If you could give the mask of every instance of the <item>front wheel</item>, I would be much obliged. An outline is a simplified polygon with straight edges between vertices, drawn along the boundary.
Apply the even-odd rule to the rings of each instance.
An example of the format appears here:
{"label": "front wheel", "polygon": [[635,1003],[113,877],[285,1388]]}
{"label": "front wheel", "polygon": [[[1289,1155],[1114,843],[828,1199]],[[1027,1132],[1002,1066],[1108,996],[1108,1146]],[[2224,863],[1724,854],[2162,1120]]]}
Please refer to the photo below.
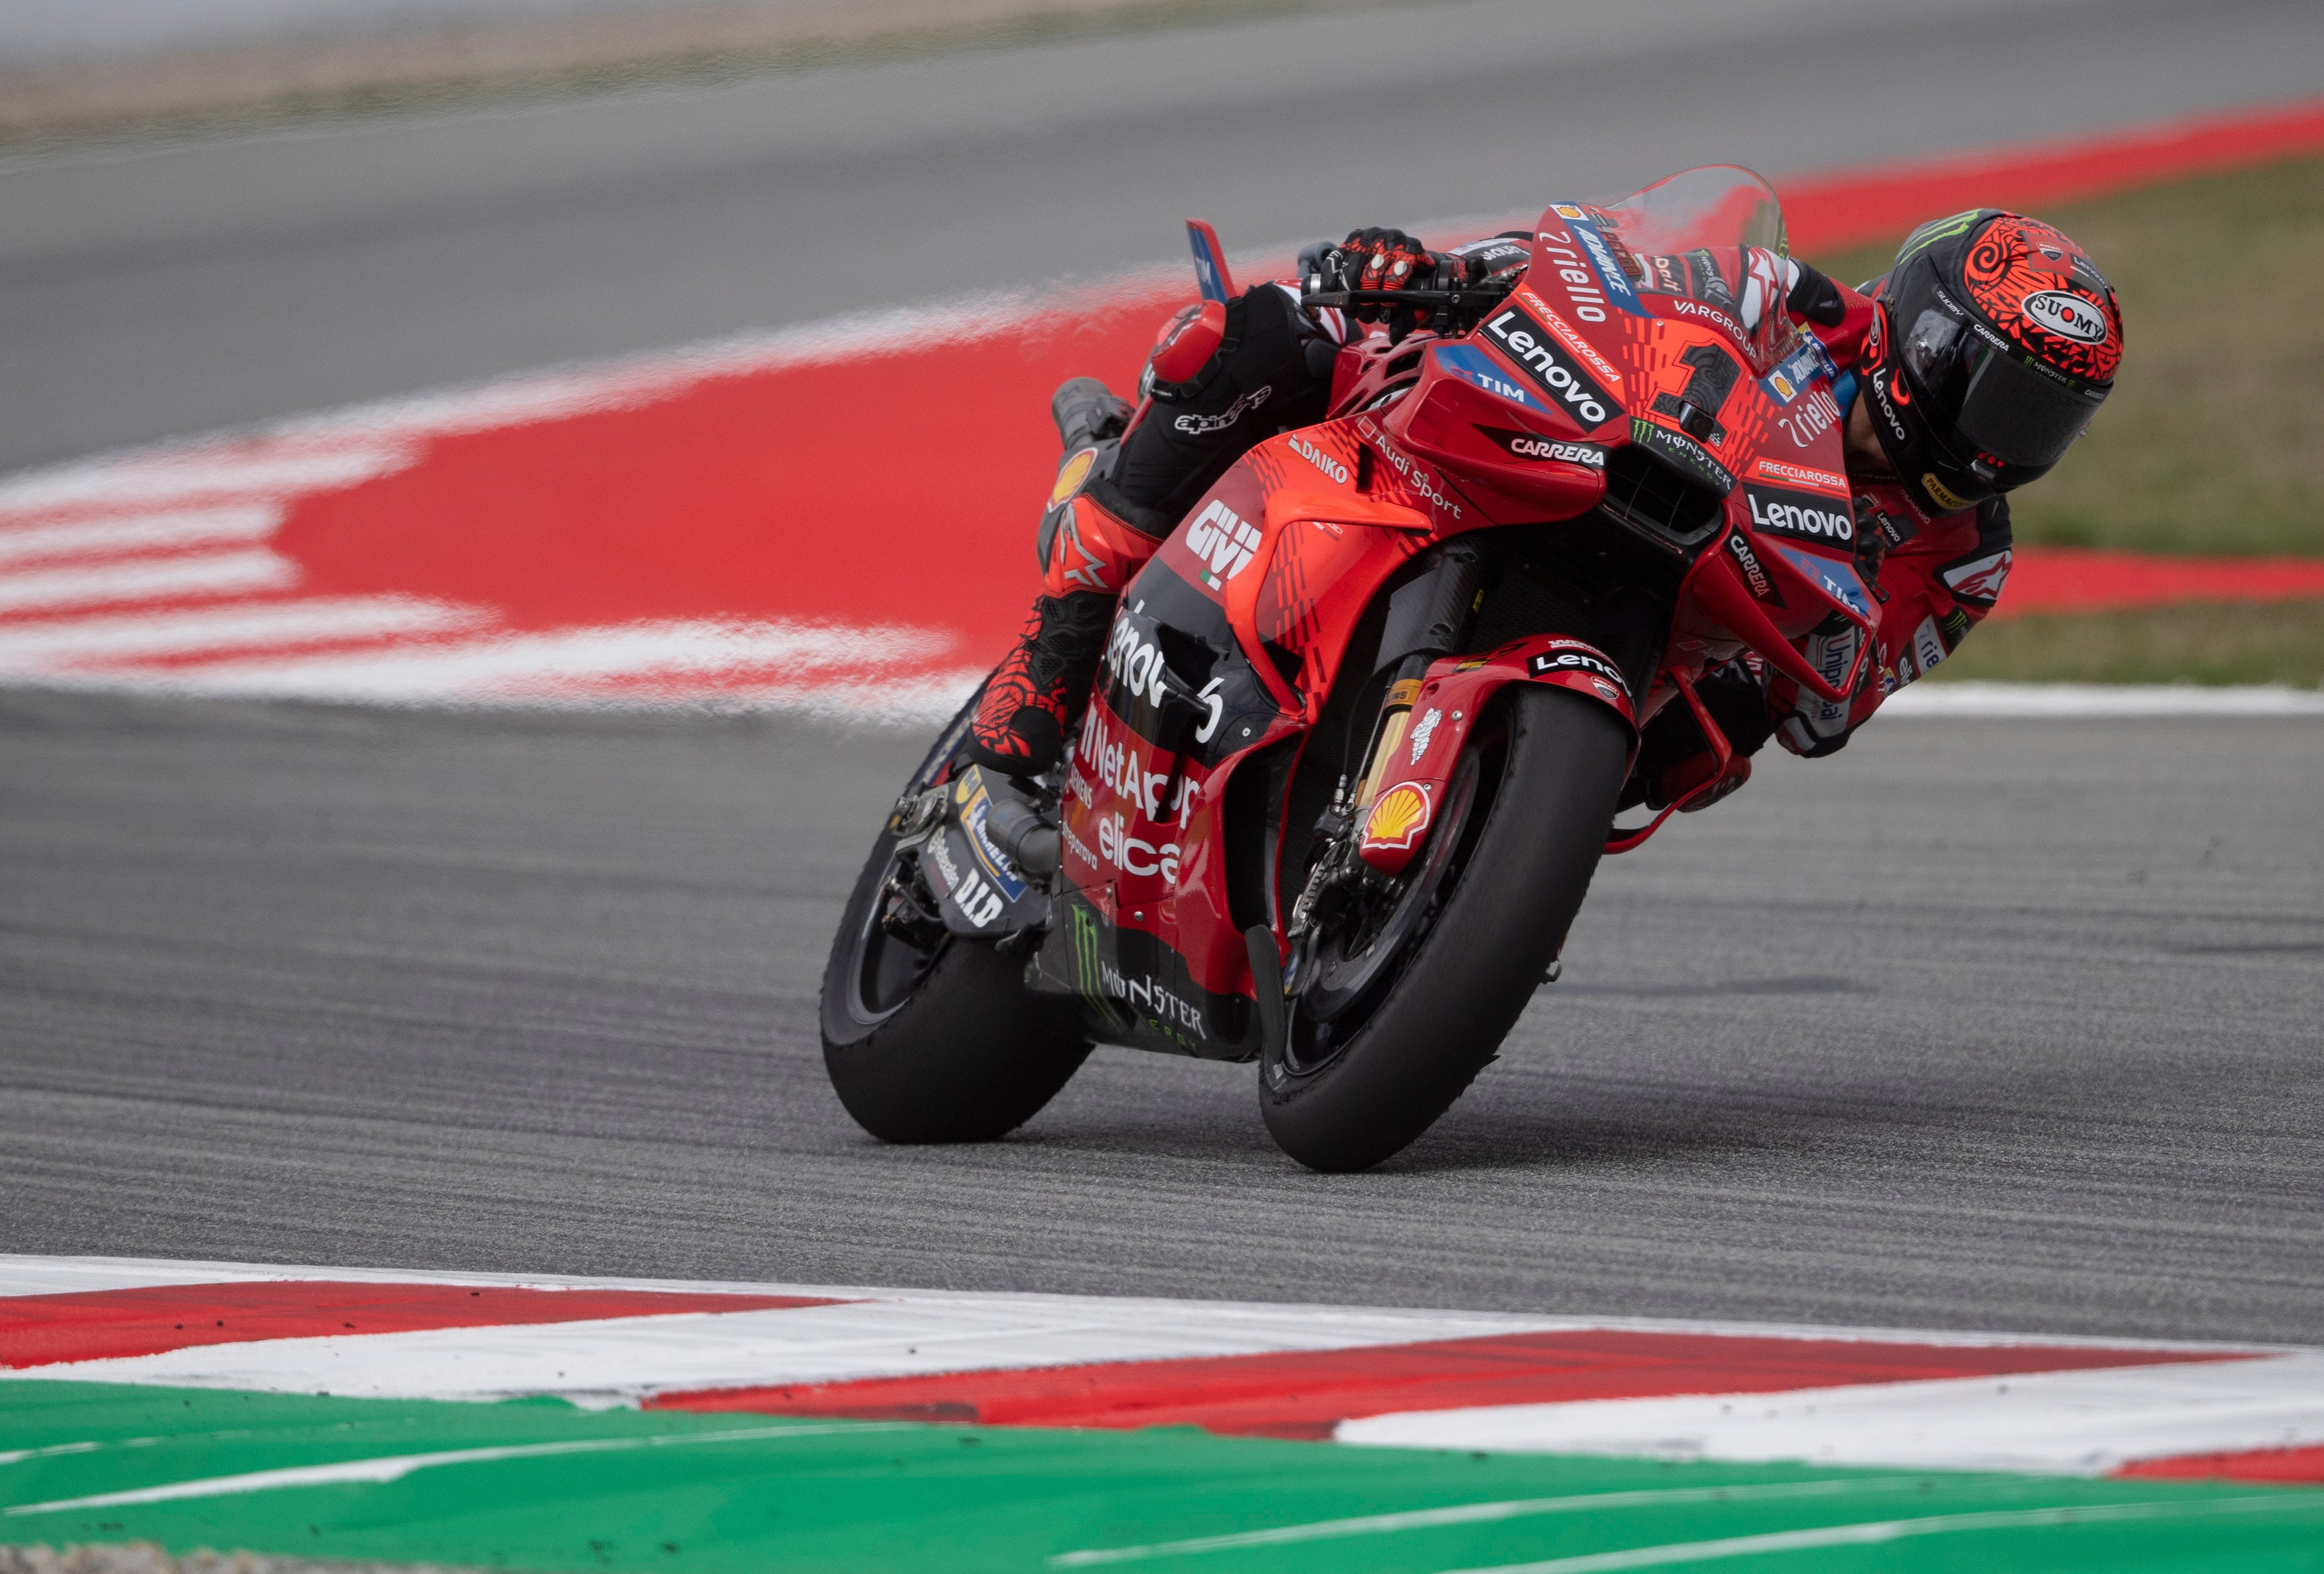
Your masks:
{"label": "front wheel", "polygon": [[[821,1016],[826,1072],[847,1112],[872,1135],[893,1143],[994,1141],[1030,1118],[1065,1084],[1091,1051],[1069,1010],[1039,999],[1024,986],[1025,958],[999,953],[991,942],[951,937],[915,894],[912,858],[883,828],[853,892],[829,958],[822,986]],[[914,775],[909,789],[917,792],[941,780],[977,703],[973,696]]]}
{"label": "front wheel", "polygon": [[1562,945],[1593,875],[1627,769],[1630,737],[1618,717],[1599,703],[1556,689],[1522,682],[1505,688],[1466,742],[1428,842],[1402,876],[1323,920],[1298,953],[1285,1044],[1261,1058],[1261,1116],[1279,1147],[1299,1162],[1325,1172],[1364,1170],[1398,1153],[1435,1122],[1495,1054]]}

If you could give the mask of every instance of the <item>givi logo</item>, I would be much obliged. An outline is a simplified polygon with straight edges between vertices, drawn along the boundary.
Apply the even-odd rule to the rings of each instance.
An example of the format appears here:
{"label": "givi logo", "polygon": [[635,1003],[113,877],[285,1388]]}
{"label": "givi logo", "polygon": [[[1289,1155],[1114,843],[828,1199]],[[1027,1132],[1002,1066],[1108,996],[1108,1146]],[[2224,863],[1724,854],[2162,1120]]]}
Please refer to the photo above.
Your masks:
{"label": "givi logo", "polygon": [[1208,565],[1210,584],[1215,588],[1247,568],[1261,541],[1260,532],[1222,502],[1213,499],[1188,528],[1185,545]]}

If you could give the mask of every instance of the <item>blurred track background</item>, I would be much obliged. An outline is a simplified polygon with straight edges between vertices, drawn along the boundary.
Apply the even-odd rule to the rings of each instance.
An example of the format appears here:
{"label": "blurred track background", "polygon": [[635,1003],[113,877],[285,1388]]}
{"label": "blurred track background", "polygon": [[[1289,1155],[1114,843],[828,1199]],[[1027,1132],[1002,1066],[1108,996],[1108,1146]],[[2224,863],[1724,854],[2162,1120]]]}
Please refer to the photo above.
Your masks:
{"label": "blurred track background", "polygon": [[[2323,740],[2314,721],[1884,724],[1823,764],[1772,758],[1751,792],[1605,870],[1557,986],[1440,1132],[1381,1175],[1327,1180],[1294,1172],[1264,1141],[1244,1072],[1106,1051],[1021,1138],[986,1150],[881,1151],[849,1126],[821,1082],[812,995],[838,900],[917,738],[780,716],[443,715],[22,692],[0,700],[0,1245],[12,1249],[1382,1301],[2239,1338],[2317,1338],[2324,847],[2311,815]],[[1053,20],[1041,36],[890,34],[820,57],[669,59],[597,88],[571,67],[174,110],[176,122],[37,123],[0,155],[0,468],[868,308],[1087,282],[1180,262],[1177,218],[1202,213],[1240,248],[1623,191],[1684,163],[1732,159],[1778,175],[2052,136],[2324,93],[2324,11],[2296,3],[1684,1],[1628,6],[1461,2],[1176,14],[1168,28]],[[968,390],[957,409],[881,411],[904,463],[926,423],[980,419]]]}

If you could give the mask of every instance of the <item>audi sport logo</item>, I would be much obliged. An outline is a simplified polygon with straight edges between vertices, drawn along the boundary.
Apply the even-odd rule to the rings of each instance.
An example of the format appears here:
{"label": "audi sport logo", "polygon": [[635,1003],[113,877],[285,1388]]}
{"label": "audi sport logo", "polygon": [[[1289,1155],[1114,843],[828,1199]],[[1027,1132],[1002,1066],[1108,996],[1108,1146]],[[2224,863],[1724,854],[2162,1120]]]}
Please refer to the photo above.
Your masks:
{"label": "audi sport logo", "polygon": [[1843,545],[1854,542],[1855,524],[1846,506],[1819,496],[1747,485],[1745,490],[1753,528],[1765,532],[1803,540]]}

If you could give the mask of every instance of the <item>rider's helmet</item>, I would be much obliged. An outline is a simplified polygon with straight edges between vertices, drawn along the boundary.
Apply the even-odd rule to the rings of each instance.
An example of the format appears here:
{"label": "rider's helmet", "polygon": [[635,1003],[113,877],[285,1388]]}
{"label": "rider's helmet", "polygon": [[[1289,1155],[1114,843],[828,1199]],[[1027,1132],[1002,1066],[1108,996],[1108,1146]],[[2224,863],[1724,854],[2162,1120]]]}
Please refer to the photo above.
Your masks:
{"label": "rider's helmet", "polygon": [[1875,425],[1894,471],[1919,503],[1939,514],[1959,512],[2039,477],[2079,439],[2112,387],[2124,340],[2115,291],[2080,246],[2053,227],[2014,214],[1981,208],[1931,222],[1908,237],[1886,278],[1868,289],[1878,303],[1858,367]]}

